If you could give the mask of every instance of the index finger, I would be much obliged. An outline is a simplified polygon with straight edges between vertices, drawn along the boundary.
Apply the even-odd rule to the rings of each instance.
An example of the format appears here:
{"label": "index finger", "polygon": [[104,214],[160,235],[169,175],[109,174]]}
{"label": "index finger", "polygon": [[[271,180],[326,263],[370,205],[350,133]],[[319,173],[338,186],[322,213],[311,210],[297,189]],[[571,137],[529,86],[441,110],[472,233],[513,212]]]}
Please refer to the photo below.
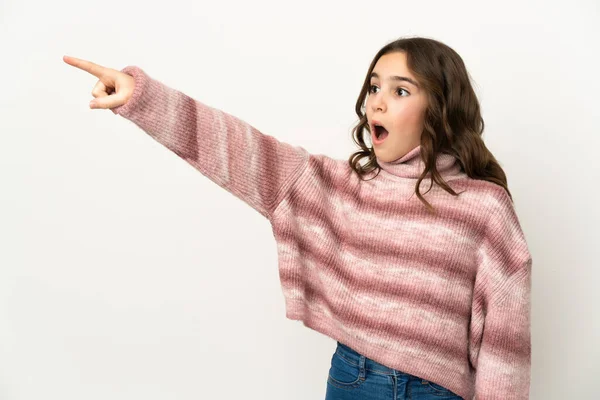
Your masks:
{"label": "index finger", "polygon": [[99,78],[100,78],[106,73],[107,69],[104,67],[89,61],[68,56],[63,56],[63,60],[67,63],[71,65],[87,72]]}

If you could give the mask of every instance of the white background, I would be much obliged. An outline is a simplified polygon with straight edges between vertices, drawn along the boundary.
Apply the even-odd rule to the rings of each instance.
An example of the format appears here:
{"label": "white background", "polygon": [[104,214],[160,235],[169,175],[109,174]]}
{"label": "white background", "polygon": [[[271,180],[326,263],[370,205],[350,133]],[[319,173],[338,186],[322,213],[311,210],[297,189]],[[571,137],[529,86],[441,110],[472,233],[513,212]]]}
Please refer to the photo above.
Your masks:
{"label": "white background", "polygon": [[260,214],[206,178],[131,123],[107,110],[89,110],[88,105],[96,78],[63,62],[63,54],[85,59],[116,69],[135,64],[154,78],[197,99],[238,116],[264,132],[317,153],[345,159],[355,150],[350,131],[357,121],[354,106],[370,62],[379,48],[399,37],[417,35],[438,39],[455,49],[464,59],[483,108],[485,142],[503,166],[533,258],[532,329],[532,399],[595,399],[598,395],[600,318],[599,261],[599,196],[600,94],[599,71],[600,6],[598,1],[409,2],[275,1],[35,1],[0,0],[0,400],[77,399],[324,399],[327,374],[336,342],[286,318],[277,269],[276,248],[269,223]]}

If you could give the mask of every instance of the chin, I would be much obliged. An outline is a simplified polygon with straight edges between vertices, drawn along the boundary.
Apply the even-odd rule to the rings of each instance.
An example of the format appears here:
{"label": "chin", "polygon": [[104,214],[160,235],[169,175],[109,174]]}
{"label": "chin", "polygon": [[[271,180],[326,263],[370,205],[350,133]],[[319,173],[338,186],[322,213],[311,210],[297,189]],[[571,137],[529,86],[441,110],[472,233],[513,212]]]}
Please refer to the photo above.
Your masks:
{"label": "chin", "polygon": [[374,150],[376,157],[381,161],[388,162],[397,159],[397,157],[395,158],[392,157],[388,152],[380,150]]}
{"label": "chin", "polygon": [[389,158],[390,157],[383,154],[380,153],[382,152],[375,152],[375,154],[378,160],[381,161],[386,162],[393,161]]}

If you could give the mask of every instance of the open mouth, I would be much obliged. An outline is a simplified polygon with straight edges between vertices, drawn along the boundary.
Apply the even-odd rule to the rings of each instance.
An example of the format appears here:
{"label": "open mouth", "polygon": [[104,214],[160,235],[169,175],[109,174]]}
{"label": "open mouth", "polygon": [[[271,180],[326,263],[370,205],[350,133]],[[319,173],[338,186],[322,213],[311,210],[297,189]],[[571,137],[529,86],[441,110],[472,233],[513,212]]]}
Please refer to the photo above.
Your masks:
{"label": "open mouth", "polygon": [[374,136],[378,143],[383,142],[383,141],[389,134],[389,133],[385,127],[384,127],[380,124],[376,122],[372,125]]}

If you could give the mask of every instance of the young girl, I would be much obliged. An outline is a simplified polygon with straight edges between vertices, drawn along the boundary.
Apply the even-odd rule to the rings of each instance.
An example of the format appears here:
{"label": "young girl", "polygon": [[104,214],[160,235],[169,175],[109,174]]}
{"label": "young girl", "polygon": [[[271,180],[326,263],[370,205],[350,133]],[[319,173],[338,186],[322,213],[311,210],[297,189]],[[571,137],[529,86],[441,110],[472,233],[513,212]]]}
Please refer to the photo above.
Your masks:
{"label": "young girl", "polygon": [[279,272],[288,318],[302,321],[304,325],[337,341],[327,381],[326,400],[431,399],[525,400],[529,397],[531,349],[530,336],[530,299],[532,258],[513,205],[504,171],[485,145],[481,135],[485,125],[462,58],[448,46],[431,39],[415,37],[393,41],[378,51],[369,67],[355,106],[359,121],[352,134],[360,149],[347,160],[336,160],[277,140],[230,114],[207,105],[165,85],[133,65],[119,71],[65,55],[64,61],[100,78],[93,91],[93,108],[109,109],[132,122],[221,187],[248,204],[270,221],[277,244]]}

